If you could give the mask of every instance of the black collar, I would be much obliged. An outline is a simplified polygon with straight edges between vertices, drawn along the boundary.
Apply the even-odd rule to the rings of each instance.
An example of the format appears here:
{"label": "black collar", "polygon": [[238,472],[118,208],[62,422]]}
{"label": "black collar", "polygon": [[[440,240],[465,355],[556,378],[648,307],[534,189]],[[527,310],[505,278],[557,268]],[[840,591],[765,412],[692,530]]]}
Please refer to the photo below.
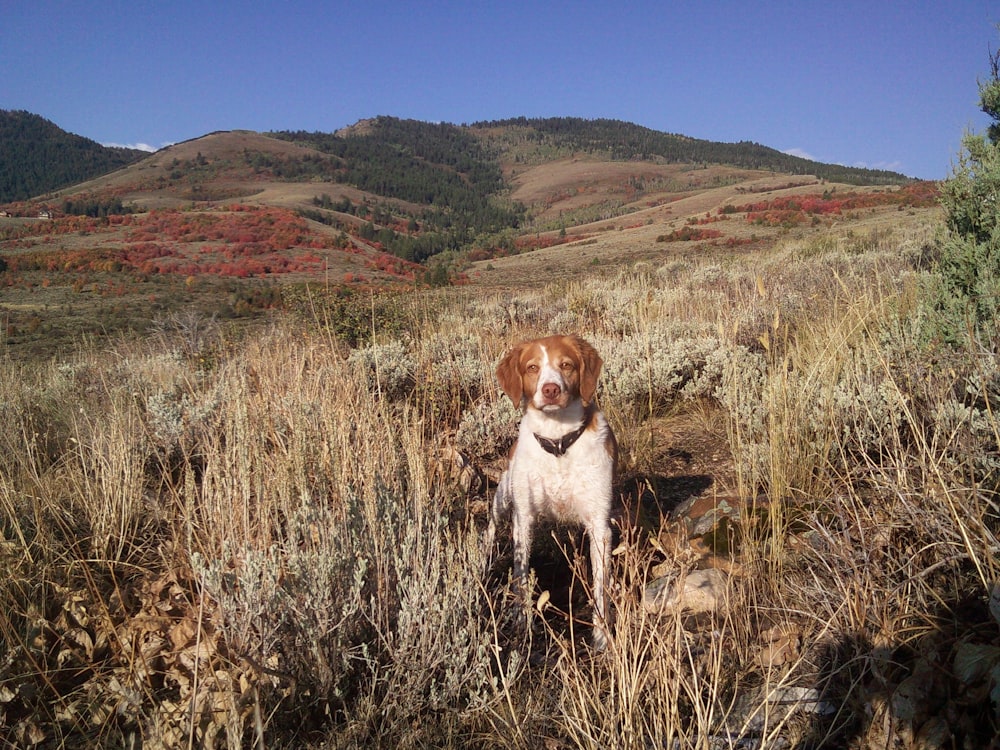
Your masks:
{"label": "black collar", "polygon": [[576,429],[563,435],[557,440],[550,439],[542,436],[537,433],[533,433],[534,437],[542,448],[547,452],[557,457],[561,457],[568,451],[583,434],[592,417],[592,410],[589,405],[585,410],[583,420],[580,426]]}

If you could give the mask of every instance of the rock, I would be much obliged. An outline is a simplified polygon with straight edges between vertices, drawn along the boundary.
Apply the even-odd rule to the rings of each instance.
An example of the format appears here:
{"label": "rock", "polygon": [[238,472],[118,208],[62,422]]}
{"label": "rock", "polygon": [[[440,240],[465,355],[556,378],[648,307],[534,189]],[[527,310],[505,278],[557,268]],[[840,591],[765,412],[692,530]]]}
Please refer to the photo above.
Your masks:
{"label": "rock", "polygon": [[713,495],[696,495],[678,505],[670,514],[670,519],[680,524],[685,530],[689,537],[702,536],[718,529],[723,521],[738,522],[747,514],[767,507],[770,502],[768,496],[762,495],[752,498],[744,498],[737,495]]}
{"label": "rock", "polygon": [[802,633],[797,626],[790,624],[781,624],[773,627],[761,633],[760,638],[762,645],[761,650],[755,655],[755,660],[763,669],[769,669],[796,661],[800,656]]}
{"label": "rock", "polygon": [[646,586],[643,595],[643,606],[649,612],[660,614],[677,613],[684,611],[693,613],[718,611],[724,607],[726,602],[729,576],[718,568],[710,568],[703,570],[695,570],[680,578],[674,575],[668,575],[655,579]]}
{"label": "rock", "polygon": [[712,531],[725,519],[735,520],[739,518],[742,502],[736,497],[724,497],[714,496],[697,496],[690,498],[679,505],[671,512],[670,519],[682,524],[689,537],[702,536]]}
{"label": "rock", "polygon": [[1000,705],[1000,646],[989,644],[979,644],[962,641],[956,649],[954,659],[954,675],[964,689],[968,691],[977,687],[989,689],[990,698],[995,707]]}
{"label": "rock", "polygon": [[925,722],[914,739],[913,747],[917,750],[943,750],[954,746],[952,734],[947,722],[941,716],[935,716]]}
{"label": "rock", "polygon": [[[938,654],[932,650],[917,658],[914,662],[910,674],[901,680],[889,696],[889,704],[896,732],[905,737],[912,738],[947,696],[947,687],[942,684],[942,678],[945,673],[938,661]],[[933,724],[927,731],[934,729]]]}
{"label": "rock", "polygon": [[836,713],[837,707],[830,702],[822,700],[820,693],[816,688],[789,686],[775,689],[768,694],[767,698],[768,704],[790,706],[808,713],[822,715],[830,715]]}
{"label": "rock", "polygon": [[801,717],[820,717],[831,716],[837,713],[838,707],[831,702],[823,699],[818,689],[804,686],[775,686],[762,685],[757,688],[752,688],[738,694],[725,721],[732,735],[739,736],[742,741],[734,747],[743,747],[743,740],[761,744],[749,745],[768,749],[793,746],[788,738],[776,735],[780,730],[776,728],[789,722],[791,716],[796,713]]}

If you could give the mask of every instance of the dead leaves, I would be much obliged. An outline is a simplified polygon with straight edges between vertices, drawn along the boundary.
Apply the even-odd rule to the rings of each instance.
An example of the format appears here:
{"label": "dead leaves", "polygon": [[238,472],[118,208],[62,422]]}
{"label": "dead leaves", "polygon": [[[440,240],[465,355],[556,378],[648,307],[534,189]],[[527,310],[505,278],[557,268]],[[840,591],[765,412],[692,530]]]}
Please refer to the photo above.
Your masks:
{"label": "dead leaves", "polygon": [[136,655],[131,662],[133,676],[142,676],[145,690],[162,683],[163,699],[155,702],[152,718],[148,720],[151,747],[174,747],[179,739],[186,741],[193,736],[201,747],[214,747],[228,736],[237,742],[249,724],[254,710],[260,674],[244,660],[234,663],[224,642],[222,615],[216,603],[200,592],[196,582],[172,573],[150,582],[143,587],[141,611],[119,629],[124,651]]}
{"label": "dead leaves", "polygon": [[127,612],[117,595],[101,602],[87,589],[72,590],[54,585],[51,598],[62,603],[47,615],[32,607],[32,628],[24,645],[16,646],[0,666],[0,734],[8,734],[25,747],[73,735],[91,737],[101,733],[140,738],[144,747],[167,748],[194,745],[209,748],[239,742],[253,724],[262,680],[277,686],[279,673],[231,656],[224,637],[222,615],[217,604],[202,593],[190,572],[173,571],[143,582],[133,594],[132,614]]}
{"label": "dead leaves", "polygon": [[800,627],[792,623],[783,623],[774,626],[762,632],[759,637],[760,645],[755,657],[758,666],[766,670],[793,663],[799,660],[801,656],[803,635]]}

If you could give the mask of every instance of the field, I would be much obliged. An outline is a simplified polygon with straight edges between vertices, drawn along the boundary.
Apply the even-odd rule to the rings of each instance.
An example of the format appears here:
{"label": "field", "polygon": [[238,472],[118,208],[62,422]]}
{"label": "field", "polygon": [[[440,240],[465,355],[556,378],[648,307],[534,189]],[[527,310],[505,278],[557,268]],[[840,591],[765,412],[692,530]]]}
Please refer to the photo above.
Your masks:
{"label": "field", "polygon": [[[993,355],[971,342],[942,343],[931,309],[941,217],[927,186],[869,189],[709,171],[647,173],[637,197],[638,176],[566,161],[561,169],[513,178],[539,221],[512,253],[494,252],[461,268],[461,284],[437,290],[413,285],[413,269],[292,212],[314,194],[304,186],[272,186],[288,203],[255,203],[250,196],[184,209],[162,194],[140,214],[90,223],[9,218],[4,221],[6,346],[0,361],[0,612],[0,737],[5,746],[70,747],[936,748],[990,746],[998,732],[1000,661],[996,496],[1000,373]],[[613,577],[614,641],[604,654],[588,648],[587,567],[578,530],[554,527],[537,534],[532,601],[525,612],[511,593],[509,543],[488,571],[481,541],[490,494],[518,418],[493,381],[493,366],[512,343],[541,333],[581,332],[605,357],[599,398],[622,444]],[[365,283],[342,278],[369,263]]]}

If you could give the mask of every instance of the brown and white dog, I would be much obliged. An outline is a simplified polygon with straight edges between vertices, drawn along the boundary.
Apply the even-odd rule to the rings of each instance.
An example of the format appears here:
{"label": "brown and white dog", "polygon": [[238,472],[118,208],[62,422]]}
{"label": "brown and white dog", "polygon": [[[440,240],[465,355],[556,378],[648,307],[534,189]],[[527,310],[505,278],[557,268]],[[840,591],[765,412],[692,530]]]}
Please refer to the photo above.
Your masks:
{"label": "brown and white dog", "polygon": [[492,551],[497,521],[511,509],[514,547],[514,576],[522,584],[527,576],[533,524],[540,515],[583,525],[589,537],[594,611],[593,644],[599,649],[605,649],[609,636],[606,596],[611,540],[610,519],[617,448],[616,439],[602,412],[595,406],[594,397],[602,361],[595,348],[577,336],[552,336],[518,344],[507,353],[495,371],[502,389],[517,406],[524,409],[517,440],[511,450],[508,467],[499,480],[486,539],[487,551]]}

